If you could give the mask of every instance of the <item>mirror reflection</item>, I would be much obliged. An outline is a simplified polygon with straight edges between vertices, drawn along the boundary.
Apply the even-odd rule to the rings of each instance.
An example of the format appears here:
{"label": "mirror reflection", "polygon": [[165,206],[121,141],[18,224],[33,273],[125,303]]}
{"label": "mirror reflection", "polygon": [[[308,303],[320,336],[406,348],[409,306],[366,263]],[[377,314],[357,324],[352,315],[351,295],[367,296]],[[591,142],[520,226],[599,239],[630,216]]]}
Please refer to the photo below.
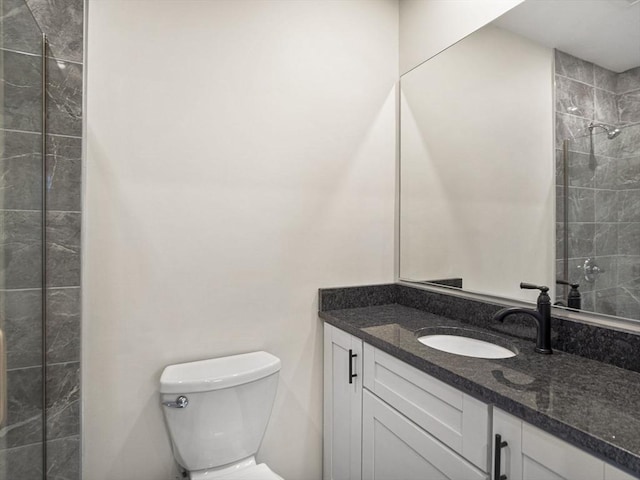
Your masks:
{"label": "mirror reflection", "polygon": [[435,283],[500,297],[534,301],[535,295],[517,288],[521,281],[550,285],[559,304],[609,315],[640,319],[640,3],[624,1],[528,1],[401,77],[401,170],[400,277],[405,280]]}

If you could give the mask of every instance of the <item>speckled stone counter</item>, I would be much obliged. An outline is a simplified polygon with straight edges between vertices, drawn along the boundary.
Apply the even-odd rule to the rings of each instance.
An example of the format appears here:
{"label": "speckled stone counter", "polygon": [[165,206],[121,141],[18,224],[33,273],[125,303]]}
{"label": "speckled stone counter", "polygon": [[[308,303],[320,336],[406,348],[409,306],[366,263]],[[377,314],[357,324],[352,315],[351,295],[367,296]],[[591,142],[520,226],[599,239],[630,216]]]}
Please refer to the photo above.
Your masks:
{"label": "speckled stone counter", "polygon": [[[514,415],[640,478],[640,373],[588,358],[556,350],[553,355],[535,354],[530,328],[520,321],[498,328],[491,328],[491,333],[517,349],[518,354],[512,358],[493,360],[465,357],[436,350],[418,343],[416,333],[421,329],[431,327],[453,327],[476,331],[480,337],[487,335],[492,313],[498,305],[480,303],[481,309],[471,313],[477,318],[475,323],[400,304],[399,285],[387,285],[372,287],[359,287],[360,291],[345,289],[321,290],[320,317],[331,324],[431,375],[479,399]],[[420,291],[408,294],[420,296]]]}

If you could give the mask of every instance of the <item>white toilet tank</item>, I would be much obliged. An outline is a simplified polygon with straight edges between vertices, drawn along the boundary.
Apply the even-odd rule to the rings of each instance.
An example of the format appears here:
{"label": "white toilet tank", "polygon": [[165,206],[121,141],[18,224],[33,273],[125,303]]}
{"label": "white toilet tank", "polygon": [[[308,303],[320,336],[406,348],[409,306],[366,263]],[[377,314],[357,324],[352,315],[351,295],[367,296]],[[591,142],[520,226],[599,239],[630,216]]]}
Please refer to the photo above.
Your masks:
{"label": "white toilet tank", "polygon": [[255,455],[263,438],[272,409],[277,389],[280,360],[271,354],[264,351],[167,366],[161,375],[160,388],[162,407],[171,439],[174,457],[181,466],[189,471],[221,467]]}

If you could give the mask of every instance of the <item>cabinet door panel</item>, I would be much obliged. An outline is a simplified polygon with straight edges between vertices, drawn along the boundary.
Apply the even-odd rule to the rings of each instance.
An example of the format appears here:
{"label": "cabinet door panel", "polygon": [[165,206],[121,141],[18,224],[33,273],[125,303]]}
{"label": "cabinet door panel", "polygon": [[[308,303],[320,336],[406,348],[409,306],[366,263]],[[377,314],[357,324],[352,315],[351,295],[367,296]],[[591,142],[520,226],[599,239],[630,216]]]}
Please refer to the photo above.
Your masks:
{"label": "cabinet door panel", "polygon": [[[500,449],[500,475],[506,475],[508,480],[522,480],[523,471],[522,442],[522,421],[494,407],[493,412],[493,435],[500,434],[502,441],[507,442],[507,446]],[[495,471],[491,478],[495,478]],[[492,461],[492,469],[495,465]],[[496,452],[493,453],[495,459]]]}
{"label": "cabinet door panel", "polygon": [[[561,478],[581,480],[602,480],[604,476],[604,463],[595,457],[523,421],[522,446],[523,455],[546,467]],[[525,475],[523,480],[537,480],[541,477],[529,476]]]}
{"label": "cabinet door panel", "polygon": [[[361,476],[361,425],[362,391],[362,344],[361,340],[325,323],[324,344],[324,464],[324,478],[328,480],[359,480]],[[350,380],[350,373],[358,375]],[[355,357],[350,356],[350,351]]]}
{"label": "cabinet door panel", "polygon": [[615,467],[605,463],[604,473],[605,473],[604,480],[637,480],[638,477],[633,476]]}
{"label": "cabinet door panel", "polygon": [[507,446],[500,449],[501,462],[499,474],[506,475],[508,480],[604,480],[604,462],[564,441],[498,409],[494,408],[493,418],[494,434],[499,434],[502,441],[507,442]]}
{"label": "cabinet door panel", "polygon": [[488,461],[490,448],[489,439],[489,406],[393,357],[365,343],[364,386],[369,390],[449,447],[483,470],[488,471]]}
{"label": "cabinet door panel", "polygon": [[426,479],[473,480],[487,480],[487,475],[482,472],[411,421],[369,392],[365,390],[363,394],[363,480],[422,480]]}
{"label": "cabinet door panel", "polygon": [[529,480],[571,480],[560,476],[545,467],[539,463],[527,457],[523,457],[523,478]]}

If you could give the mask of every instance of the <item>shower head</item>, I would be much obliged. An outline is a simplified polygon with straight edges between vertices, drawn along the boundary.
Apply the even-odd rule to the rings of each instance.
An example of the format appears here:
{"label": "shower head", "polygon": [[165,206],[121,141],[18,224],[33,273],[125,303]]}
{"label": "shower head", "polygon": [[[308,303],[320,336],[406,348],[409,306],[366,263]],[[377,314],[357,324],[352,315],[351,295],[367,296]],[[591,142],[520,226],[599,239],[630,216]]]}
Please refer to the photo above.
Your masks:
{"label": "shower head", "polygon": [[591,122],[588,127],[590,133],[593,133],[594,128],[601,128],[605,130],[607,134],[607,138],[609,139],[613,139],[617,137],[621,132],[621,131],[618,127],[612,128],[606,125],[598,123],[599,124],[593,124],[595,123]]}

